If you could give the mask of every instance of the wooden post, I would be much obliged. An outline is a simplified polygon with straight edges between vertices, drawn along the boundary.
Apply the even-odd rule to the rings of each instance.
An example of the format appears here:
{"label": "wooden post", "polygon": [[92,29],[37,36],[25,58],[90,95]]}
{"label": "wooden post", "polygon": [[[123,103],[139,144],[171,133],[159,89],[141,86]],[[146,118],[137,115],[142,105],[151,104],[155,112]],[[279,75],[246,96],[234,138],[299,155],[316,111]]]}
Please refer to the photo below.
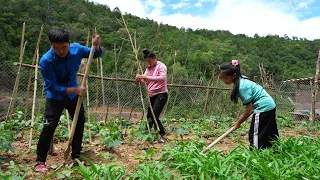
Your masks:
{"label": "wooden post", "polygon": [[[36,97],[37,90],[38,70],[39,54],[39,49],[37,49],[37,53],[36,66],[35,72],[34,87],[33,101],[32,112],[31,127],[30,131],[29,148],[31,148],[32,143],[33,129],[35,114]],[[43,29],[43,26],[40,28]]]}
{"label": "wooden post", "polygon": [[[206,95],[204,108],[203,111],[203,115],[206,115],[208,111],[207,110],[208,101],[209,99],[210,89],[207,89]],[[212,74],[212,75],[209,82],[208,83],[208,87],[212,86],[213,81],[214,77],[214,75],[215,71],[213,67]]]}
{"label": "wooden post", "polygon": [[[117,99],[117,105],[119,116],[120,117],[121,117],[120,106],[120,97],[119,92],[118,81],[114,82],[116,83],[116,87]],[[117,77],[117,72],[118,74],[117,67],[117,63],[118,59],[117,58],[116,47],[116,43],[114,43],[114,49],[115,63],[115,67],[116,79]]]}
{"label": "wooden post", "polygon": [[320,49],[318,53],[318,58],[316,64],[316,74],[314,80],[314,89],[312,94],[312,98],[311,111],[310,116],[312,123],[313,126],[315,126],[316,114],[316,110],[315,112],[316,107],[316,103],[318,98],[317,99],[319,86],[318,80],[319,82],[320,65]]}
{"label": "wooden post", "polygon": [[[139,68],[138,69],[142,75],[143,73],[142,67],[138,58],[137,50],[135,45],[134,44],[132,40],[132,38],[126,23],[124,18],[121,12],[122,19],[128,35],[135,55],[135,58],[137,62]],[[158,131],[160,131],[160,129],[153,110],[152,107],[152,106],[149,96],[148,92],[148,88],[146,84],[145,85],[144,83],[147,94],[147,98],[148,102],[151,112],[153,118],[156,125]]]}
{"label": "wooden post", "polygon": [[[170,113],[170,117],[171,119],[172,115],[174,109],[178,94],[179,94],[180,88],[179,88],[176,93],[174,99]],[[180,77],[179,85],[181,85],[182,78]]]}
{"label": "wooden post", "polygon": [[20,49],[20,53],[19,62],[20,63],[17,74],[14,87],[9,106],[7,113],[6,119],[6,123],[8,120],[8,116],[10,120],[12,119],[13,109],[14,111],[14,106],[17,96],[18,88],[19,90],[20,74],[21,66],[23,58],[25,47],[24,41],[25,29],[25,21],[23,24],[22,33]]}
{"label": "wooden post", "polygon": [[[24,120],[26,121],[27,114],[28,110],[29,102],[29,94],[31,83],[31,81],[33,74],[32,70],[30,70],[29,75],[27,87],[26,98],[26,103],[24,115]],[[42,24],[38,39],[34,55],[32,63],[32,65],[34,65],[38,51],[40,43],[43,30],[43,26]],[[36,66],[38,66],[37,64]]]}
{"label": "wooden post", "polygon": [[[99,103],[99,90],[98,79],[96,79],[96,111],[98,111]],[[96,58],[97,70],[96,68],[97,72],[97,77],[99,73],[99,63],[98,58]]]}
{"label": "wooden post", "polygon": [[[163,115],[164,117],[167,111],[168,106],[170,101],[169,102],[171,95],[171,91],[168,92],[168,97],[166,105],[164,109]],[[174,63],[172,69],[171,84],[173,84],[174,75],[174,71],[175,67],[174,69],[176,54],[177,56],[177,52],[175,49],[174,56]]]}
{"label": "wooden post", "polygon": [[100,70],[101,82],[102,98],[103,115],[103,120],[105,124],[107,121],[106,116],[108,115],[106,115],[105,100],[105,94],[103,75],[103,71],[102,58],[99,58],[100,64]]}

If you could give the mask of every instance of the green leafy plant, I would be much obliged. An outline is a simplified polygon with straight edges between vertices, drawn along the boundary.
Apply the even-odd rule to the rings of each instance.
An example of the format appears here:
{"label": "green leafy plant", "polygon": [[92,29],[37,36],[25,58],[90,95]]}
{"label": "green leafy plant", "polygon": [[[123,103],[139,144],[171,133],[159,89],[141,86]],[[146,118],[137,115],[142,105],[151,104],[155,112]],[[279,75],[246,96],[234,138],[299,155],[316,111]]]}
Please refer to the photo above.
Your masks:
{"label": "green leafy plant", "polygon": [[99,135],[103,136],[102,137],[101,141],[108,149],[117,148],[122,142],[121,133],[119,131],[118,126],[114,123],[110,123],[103,127],[105,128],[100,130]]}
{"label": "green leafy plant", "polygon": [[8,170],[7,169],[5,173],[2,173],[0,170],[0,179],[6,179],[19,180],[23,180],[25,179],[30,168],[26,165],[15,165],[17,164],[13,161],[9,161],[11,162],[5,164],[5,165]]}
{"label": "green leafy plant", "polygon": [[83,158],[87,160],[87,162],[91,165],[88,167],[84,166],[78,159],[77,161],[79,166],[73,168],[74,172],[75,173],[79,175],[80,175],[80,177],[86,180],[94,180],[98,179],[103,180],[119,180],[124,178],[126,174],[126,171],[123,166],[119,165],[113,165],[99,164],[95,164],[87,158],[83,157]]}

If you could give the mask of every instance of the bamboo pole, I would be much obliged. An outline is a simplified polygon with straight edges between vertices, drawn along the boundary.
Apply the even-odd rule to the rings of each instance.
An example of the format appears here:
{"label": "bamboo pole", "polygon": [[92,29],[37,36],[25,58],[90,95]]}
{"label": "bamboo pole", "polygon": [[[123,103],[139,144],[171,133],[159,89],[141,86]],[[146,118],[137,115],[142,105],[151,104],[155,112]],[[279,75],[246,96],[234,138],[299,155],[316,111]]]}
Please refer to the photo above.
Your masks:
{"label": "bamboo pole", "polygon": [[[26,121],[28,109],[29,103],[29,95],[31,83],[31,80],[33,75],[32,70],[30,70],[29,75],[27,87],[26,98],[26,103],[24,115],[24,120]],[[35,51],[32,63],[32,65],[34,65],[39,47],[41,39],[41,38],[43,31],[43,26],[42,24],[41,28],[37,42]],[[37,64],[36,66],[38,66]]]}
{"label": "bamboo pole", "polygon": [[103,120],[105,124],[107,121],[106,116],[107,116],[106,112],[105,103],[105,94],[103,74],[103,71],[102,58],[99,58],[100,64],[100,71],[101,83],[102,95],[102,99],[103,115]]}
{"label": "bamboo pole", "polygon": [[24,45],[25,28],[25,22],[23,23],[22,34],[20,48],[20,54],[19,61],[20,63],[17,74],[14,87],[9,106],[6,117],[6,123],[8,120],[8,116],[10,120],[12,119],[13,109],[14,111],[14,106],[17,96],[18,88],[19,90],[20,74],[21,66],[23,58],[26,42]]}
{"label": "bamboo pole", "polygon": [[[116,85],[117,101],[117,105],[119,116],[120,117],[121,117],[120,108],[120,97],[119,92],[118,81],[116,81]],[[116,79],[117,77],[117,72],[118,74],[117,67],[117,63],[118,59],[117,58],[116,48],[116,44],[114,41],[114,48],[115,64],[115,69]]]}
{"label": "bamboo pole", "polygon": [[[171,84],[173,83],[174,77],[174,71],[175,67],[174,69],[176,54],[177,56],[177,52],[175,49],[174,56],[174,63],[172,69]],[[169,102],[171,95],[171,91],[168,92],[168,97],[167,102],[163,113],[164,117],[167,111],[168,106],[170,101]]]}
{"label": "bamboo pole", "polygon": [[[89,109],[90,105],[90,100],[88,84],[88,77],[86,80],[86,89],[87,103],[87,107],[88,121],[89,127],[88,125],[89,138],[89,142],[92,143],[91,128],[91,122],[90,107]],[[90,33],[90,29],[88,28],[87,38],[86,45],[87,46],[89,45]],[[84,68],[82,73],[84,74],[85,73],[86,63],[85,64],[84,65],[85,68]],[[85,62],[86,62],[87,61],[87,57],[85,60]],[[69,128],[70,128],[69,122],[68,124]],[[69,120],[69,117],[68,118]],[[70,133],[70,130],[69,131]]]}
{"label": "bamboo pole", "polygon": [[[78,119],[79,113],[81,106],[83,98],[83,96],[79,96],[78,99],[76,107],[74,114],[72,123],[71,130],[69,134],[68,146],[64,153],[64,159],[66,162],[69,158],[70,156],[70,152],[72,149],[71,145],[72,147],[73,138],[77,123]],[[86,79],[88,78],[88,74],[90,69],[90,67],[93,57],[95,47],[92,43],[92,45],[89,56],[87,65],[85,69],[86,69],[81,84],[82,87],[85,87],[86,83]]]}
{"label": "bamboo pole", "polygon": [[[166,84],[170,87],[181,87],[192,88],[209,89],[222,90],[229,91],[233,89],[227,88],[209,87],[205,86],[191,85],[171,84]],[[136,80],[132,79],[122,78],[117,78],[103,77],[104,80],[118,81],[129,82],[136,83]],[[35,69],[35,66],[33,65],[27,64],[23,64],[20,66],[27,68]],[[89,74],[88,78],[98,79],[102,79],[101,78],[100,76],[90,75]],[[19,63],[16,62],[12,64],[19,67]],[[79,73],[77,73],[77,76],[82,76],[85,74]]]}
{"label": "bamboo pole", "polygon": [[[180,88],[179,88],[176,93],[174,99],[170,113],[169,117],[170,116],[171,119],[172,115],[174,108],[177,98],[178,94],[179,94]],[[182,78],[183,77],[180,77],[179,84],[181,84]]]}
{"label": "bamboo pole", "polygon": [[[34,124],[35,112],[36,98],[37,88],[38,74],[38,70],[37,66],[38,68],[39,56],[39,49],[37,49],[37,53],[36,66],[35,72],[34,87],[33,99],[32,114],[31,124],[30,135],[29,144],[29,148],[31,148],[32,144],[33,128]],[[43,29],[43,26],[42,27]]]}
{"label": "bamboo pole", "polygon": [[[214,98],[216,93],[216,89],[214,89],[212,93],[211,99],[212,103],[210,103],[209,112],[210,115],[212,112],[213,107],[212,109],[212,107],[214,102]],[[215,87],[216,87],[219,81],[218,80],[220,79],[216,78]]]}
{"label": "bamboo pole", "polygon": [[[207,112],[207,108],[209,96],[210,90],[211,89],[207,89],[206,96],[205,101],[206,99],[203,111],[203,114],[204,116]],[[214,76],[215,71],[213,67],[212,74],[210,80],[208,84],[208,87],[212,86],[212,84]]]}
{"label": "bamboo pole", "polygon": [[312,95],[311,114],[310,112],[311,116],[309,117],[311,117],[311,121],[313,126],[315,126],[316,114],[316,110],[315,112],[316,106],[316,102],[318,98],[317,99],[318,95],[319,87],[318,88],[319,84],[318,79],[319,79],[320,69],[320,49],[318,53],[318,58],[316,64],[316,74],[314,80],[314,89]]}
{"label": "bamboo pole", "polygon": [[[102,78],[100,76],[96,81],[96,111],[98,111],[99,103],[99,90],[98,79]],[[96,71],[97,69],[97,76],[99,73],[99,63],[98,58],[96,58],[96,62],[97,66]]]}
{"label": "bamboo pole", "polygon": [[[136,61],[137,61],[139,69],[138,67],[138,71],[139,70],[142,75],[143,73],[142,67],[138,58],[137,50],[136,47],[133,42],[132,39],[131,35],[129,31],[125,20],[121,12],[121,16],[125,27],[131,43],[135,56]],[[159,125],[158,124],[156,120],[156,119],[152,106],[151,102],[149,97],[148,88],[146,84],[145,85],[144,83],[147,94],[147,98],[151,113],[155,123],[158,131],[160,131]]]}
{"label": "bamboo pole", "polygon": [[40,100],[38,108],[38,114],[42,113],[41,112],[42,103],[40,102],[43,100],[44,96],[44,83],[42,83],[42,88]]}

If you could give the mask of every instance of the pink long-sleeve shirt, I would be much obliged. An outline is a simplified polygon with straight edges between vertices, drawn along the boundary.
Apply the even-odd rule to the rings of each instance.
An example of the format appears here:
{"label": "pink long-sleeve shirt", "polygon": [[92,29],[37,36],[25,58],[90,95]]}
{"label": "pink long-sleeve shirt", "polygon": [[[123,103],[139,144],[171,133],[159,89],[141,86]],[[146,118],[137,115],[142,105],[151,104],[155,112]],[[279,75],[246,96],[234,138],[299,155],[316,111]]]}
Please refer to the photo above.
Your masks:
{"label": "pink long-sleeve shirt", "polygon": [[145,72],[144,75],[147,76],[146,83],[147,83],[148,91],[150,97],[163,93],[168,92],[167,85],[167,69],[165,64],[159,61],[157,61],[157,64],[153,67],[147,67]]}

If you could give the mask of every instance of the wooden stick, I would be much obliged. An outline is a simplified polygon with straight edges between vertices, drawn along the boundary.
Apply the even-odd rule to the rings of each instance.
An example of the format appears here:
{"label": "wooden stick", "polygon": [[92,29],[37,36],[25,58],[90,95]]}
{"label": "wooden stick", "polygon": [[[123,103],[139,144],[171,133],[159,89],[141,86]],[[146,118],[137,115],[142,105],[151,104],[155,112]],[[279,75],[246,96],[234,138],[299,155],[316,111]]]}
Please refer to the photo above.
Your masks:
{"label": "wooden stick", "polygon": [[[121,16],[126,29],[128,35],[133,49],[134,50],[135,58],[138,63],[138,66],[141,74],[143,74],[143,72],[142,67],[138,58],[137,50],[133,43],[131,35],[128,29],[127,25],[125,21],[122,13],[121,12]],[[146,84],[144,84],[145,86],[146,91],[148,96],[147,97],[148,102],[152,116],[156,125],[158,131],[160,131],[159,125],[158,124],[156,120],[156,119],[152,106],[151,102],[149,97],[148,88]]]}
{"label": "wooden stick", "polygon": [[316,102],[318,98],[317,99],[318,94],[319,84],[318,80],[320,72],[320,51],[319,49],[318,56],[318,57],[316,65],[316,74],[314,80],[314,89],[312,93],[312,100],[311,109],[310,118],[313,126],[315,126],[316,114],[315,110],[316,108]]}
{"label": "wooden stick", "polygon": [[[120,108],[120,97],[119,92],[118,81],[116,81],[116,88],[117,98],[117,102],[119,117],[121,117]],[[117,60],[116,48],[116,44],[114,41],[114,48],[115,64],[115,69],[116,79],[117,77],[117,72],[118,74],[117,67],[117,62],[118,58]]]}
{"label": "wooden stick", "polygon": [[[207,110],[208,101],[209,97],[210,89],[207,89],[206,95],[204,108],[203,111],[203,115],[206,115],[208,111]],[[212,74],[210,80],[208,84],[208,87],[212,86],[212,84],[214,76],[215,71],[213,67],[213,69]]]}
{"label": "wooden stick", "polygon": [[[24,114],[24,121],[26,121],[28,109],[29,103],[29,94],[31,85],[31,81],[33,74],[32,70],[30,70],[29,75],[27,87],[26,98],[26,104]],[[39,47],[41,41],[41,37],[43,32],[43,26],[42,24],[41,28],[37,42],[35,51],[32,63],[32,65],[34,65]]]}
{"label": "wooden stick", "polygon": [[[216,89],[214,89],[211,96],[211,102],[209,108],[209,114],[212,114],[212,110],[213,108],[212,107],[214,102],[214,98],[216,93]],[[215,84],[215,88],[216,87],[219,81],[218,80],[220,79],[216,78]],[[226,104],[225,102],[224,104]]]}
{"label": "wooden stick", "polygon": [[20,63],[17,74],[14,87],[9,106],[7,113],[6,120],[7,123],[8,121],[8,116],[10,120],[12,119],[13,109],[14,111],[14,106],[17,96],[18,88],[19,90],[20,74],[21,66],[23,58],[25,47],[24,43],[25,29],[25,21],[23,24],[22,33],[20,49],[20,54],[19,61]]}
{"label": "wooden stick", "polygon": [[105,124],[107,122],[106,115],[105,100],[105,94],[103,75],[103,71],[102,58],[99,58],[100,64],[100,71],[101,83],[102,95],[102,99],[103,115],[103,120]]}
{"label": "wooden stick", "polygon": [[[96,80],[96,111],[98,111],[99,103],[99,89],[98,80]],[[96,58],[96,62],[97,66],[96,71],[97,69],[97,75],[99,74],[99,63],[98,58]],[[99,79],[101,79],[101,77],[97,76],[98,78]]]}
{"label": "wooden stick", "polygon": [[234,129],[233,127],[231,128],[221,136],[218,138],[207,147],[201,152],[204,153],[205,153],[212,147],[222,139],[235,130]]}
{"label": "wooden stick", "polygon": [[[81,105],[83,98],[83,96],[79,96],[78,99],[75,111],[71,128],[70,136],[69,137],[68,146],[64,153],[64,160],[67,161],[70,157],[71,148],[74,134],[76,127],[80,110]],[[85,87],[87,78],[88,78],[89,68],[90,70],[91,60],[92,62],[95,47],[92,45],[90,52],[89,57],[86,68],[84,76],[82,80],[81,85],[83,87]]]}
{"label": "wooden stick", "polygon": [[88,78],[86,81],[86,88],[87,94],[86,92],[87,98],[87,105],[88,109],[87,114],[88,112],[88,119],[89,127],[88,125],[89,138],[89,142],[92,143],[91,127],[91,119],[89,105],[90,107],[89,97],[88,82]]}
{"label": "wooden stick", "polygon": [[[177,52],[175,49],[174,56],[174,62],[172,68],[171,85],[172,84],[174,79],[173,80],[174,76],[174,71],[175,67],[174,69],[176,54],[177,56]],[[168,106],[170,101],[169,102],[171,95],[171,91],[168,92],[168,97],[167,102],[163,113],[164,117],[167,111]]]}
{"label": "wooden stick", "polygon": [[[88,125],[89,138],[89,142],[92,143],[91,127],[91,122],[90,107],[89,109],[90,105],[90,100],[88,84],[88,77],[86,80],[86,88],[87,104],[87,109],[88,119],[89,127]],[[89,44],[90,36],[90,29],[88,26],[88,30],[87,37],[86,46],[90,45]],[[85,69],[84,72],[82,73],[85,73]],[[86,60],[87,62],[87,57]],[[69,123],[68,125],[70,126]],[[86,65],[85,66],[86,68]]]}
{"label": "wooden stick", "polygon": [[41,101],[43,100],[44,96],[44,83],[42,83],[42,89],[41,87],[42,92],[41,90],[41,95],[39,104],[38,109],[38,116],[41,112],[42,102]]}
{"label": "wooden stick", "polygon": [[[227,88],[210,87],[204,86],[194,85],[190,85],[172,84],[166,84],[170,87],[179,87],[194,88],[211,89],[222,90],[229,91],[233,89]],[[117,78],[103,77],[104,80],[118,81],[129,82],[136,83],[136,80],[134,79],[121,78]],[[27,64],[23,64],[20,66],[27,68],[33,68],[34,70],[35,66],[33,65]],[[88,78],[101,79],[101,77],[99,76],[93,75],[89,75]],[[77,76],[83,76],[85,75],[81,73],[77,73]],[[20,63],[14,62],[13,65],[18,66],[19,64]]]}
{"label": "wooden stick", "polygon": [[[31,124],[30,135],[29,144],[29,148],[31,148],[32,144],[33,134],[33,130],[35,114],[36,97],[37,93],[37,88],[38,74],[38,70],[37,66],[38,68],[39,56],[39,48],[37,51],[36,67],[35,71],[34,88],[33,98],[32,115]],[[43,26],[42,27],[43,29]]]}
{"label": "wooden stick", "polygon": [[[178,94],[179,94],[180,89],[179,88],[176,92],[173,103],[171,108],[170,115],[170,119],[172,116],[172,114],[174,109]],[[179,84],[181,84],[182,78],[180,78]]]}

